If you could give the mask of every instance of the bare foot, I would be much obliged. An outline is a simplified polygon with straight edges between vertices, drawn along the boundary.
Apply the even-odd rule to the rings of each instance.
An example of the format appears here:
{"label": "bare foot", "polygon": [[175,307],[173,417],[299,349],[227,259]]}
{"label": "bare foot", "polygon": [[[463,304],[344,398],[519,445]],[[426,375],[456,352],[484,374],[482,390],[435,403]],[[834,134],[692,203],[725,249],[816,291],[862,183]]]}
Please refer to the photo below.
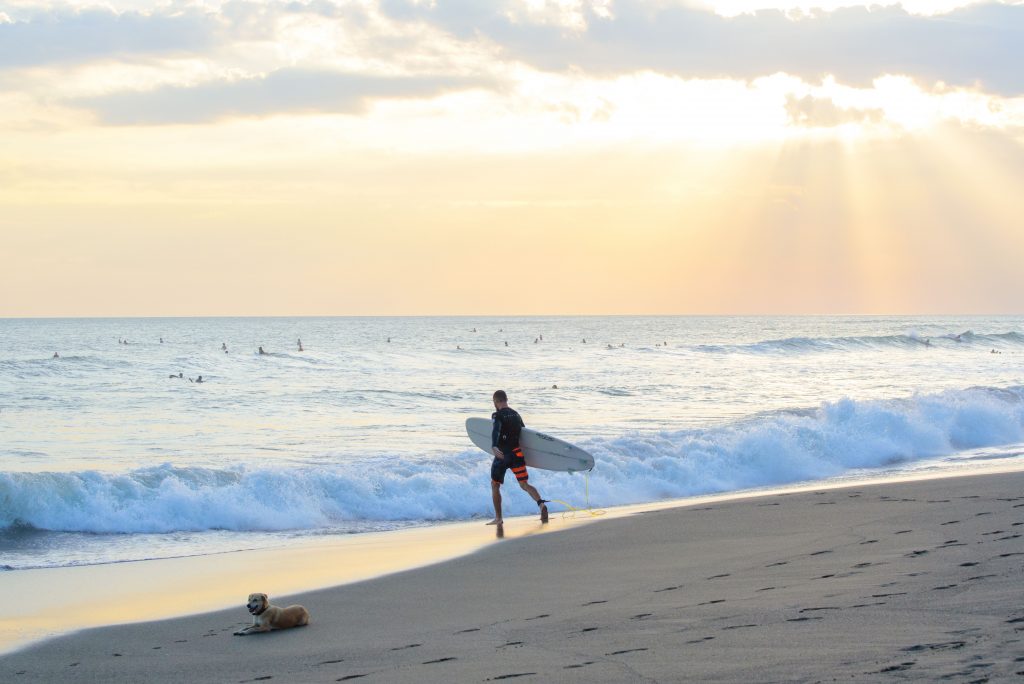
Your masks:
{"label": "bare foot", "polygon": [[503,520],[497,517],[485,524],[488,525],[501,525],[503,524]]}

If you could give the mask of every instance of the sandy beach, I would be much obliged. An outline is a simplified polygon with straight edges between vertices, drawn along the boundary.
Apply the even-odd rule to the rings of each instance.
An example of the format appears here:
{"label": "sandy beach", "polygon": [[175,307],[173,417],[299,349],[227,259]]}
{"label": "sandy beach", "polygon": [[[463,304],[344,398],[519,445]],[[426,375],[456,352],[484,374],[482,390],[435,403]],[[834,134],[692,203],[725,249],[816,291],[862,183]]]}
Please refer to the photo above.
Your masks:
{"label": "sandy beach", "polygon": [[238,608],[174,619],[91,629],[45,642],[0,658],[1,681],[236,682],[271,681],[299,682],[552,681],[564,682],[783,681],[874,681],[892,679],[975,681],[1013,680],[1024,675],[1022,563],[1024,556],[1024,473],[1016,472],[780,494],[647,512],[542,535],[523,534],[454,560],[362,582],[289,596],[271,596],[275,604],[303,603],[313,615],[309,627],[242,638],[231,633],[250,621],[242,605],[245,593],[262,589],[247,581],[237,587]]}

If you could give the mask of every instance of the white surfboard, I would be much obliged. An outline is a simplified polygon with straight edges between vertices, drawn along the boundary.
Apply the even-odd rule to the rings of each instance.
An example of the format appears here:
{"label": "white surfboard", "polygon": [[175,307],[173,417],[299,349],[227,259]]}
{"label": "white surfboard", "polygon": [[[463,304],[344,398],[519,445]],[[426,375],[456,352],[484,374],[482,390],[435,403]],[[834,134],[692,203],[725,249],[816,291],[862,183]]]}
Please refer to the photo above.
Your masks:
{"label": "white surfboard", "polygon": [[[569,472],[590,471],[594,466],[594,458],[587,452],[569,443],[525,427],[520,434],[520,444],[527,466],[554,471]],[[476,417],[466,419],[467,432],[472,442],[487,453],[491,453],[492,420]]]}

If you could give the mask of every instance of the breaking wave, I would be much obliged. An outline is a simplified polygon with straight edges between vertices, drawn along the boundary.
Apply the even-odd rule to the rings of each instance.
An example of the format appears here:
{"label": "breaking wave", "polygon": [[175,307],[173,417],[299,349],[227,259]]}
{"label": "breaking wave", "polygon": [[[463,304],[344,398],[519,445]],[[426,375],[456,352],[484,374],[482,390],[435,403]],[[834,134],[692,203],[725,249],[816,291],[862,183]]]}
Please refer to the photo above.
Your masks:
{"label": "breaking wave", "polygon": [[[394,454],[371,458],[339,460],[329,467],[297,466],[206,468],[163,465],[122,472],[0,472],[0,531],[15,528],[88,533],[156,533],[215,530],[253,531],[350,529],[365,522],[460,520],[486,514],[489,509],[488,460],[481,452],[467,450],[442,458]],[[1003,388],[979,387],[891,400],[860,401],[844,399],[800,412],[780,411],[713,428],[626,434],[580,442],[598,461],[589,481],[590,503],[601,506],[649,501],[835,477],[851,470],[879,468],[945,456],[966,450],[1024,442],[1024,386]],[[531,479],[547,498],[583,501],[583,476],[532,470]],[[511,514],[532,513],[532,502],[517,493],[505,497]]]}

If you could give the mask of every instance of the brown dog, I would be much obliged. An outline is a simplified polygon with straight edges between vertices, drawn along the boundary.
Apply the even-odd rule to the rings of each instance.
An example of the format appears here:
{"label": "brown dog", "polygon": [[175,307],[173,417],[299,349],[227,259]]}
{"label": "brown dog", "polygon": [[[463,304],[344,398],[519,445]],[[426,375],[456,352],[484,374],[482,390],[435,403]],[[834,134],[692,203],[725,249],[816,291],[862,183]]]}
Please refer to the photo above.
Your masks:
{"label": "brown dog", "polygon": [[310,616],[306,608],[300,605],[293,605],[283,608],[270,604],[267,595],[263,593],[253,593],[248,596],[247,608],[253,616],[253,624],[234,633],[234,635],[243,635],[308,625]]}

